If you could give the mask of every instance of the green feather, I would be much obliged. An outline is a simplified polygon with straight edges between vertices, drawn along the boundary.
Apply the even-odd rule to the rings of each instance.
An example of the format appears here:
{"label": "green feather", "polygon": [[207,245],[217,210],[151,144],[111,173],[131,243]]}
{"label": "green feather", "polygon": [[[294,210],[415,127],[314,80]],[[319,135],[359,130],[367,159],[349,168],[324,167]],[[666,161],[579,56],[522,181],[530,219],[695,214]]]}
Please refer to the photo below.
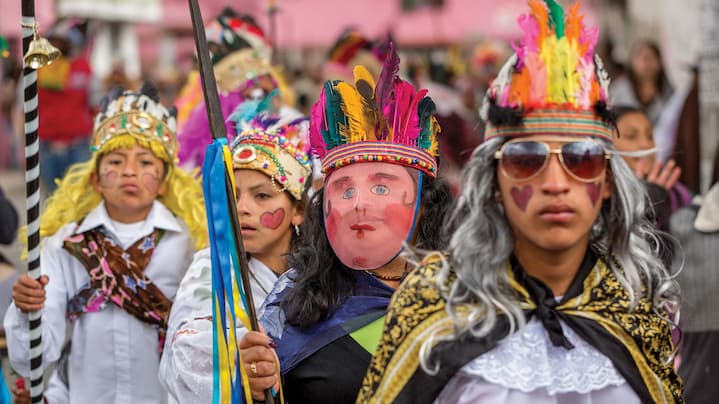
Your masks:
{"label": "green feather", "polygon": [[431,118],[436,112],[436,105],[430,97],[425,97],[419,102],[418,109],[419,120],[421,129],[417,143],[419,147],[425,150],[429,150],[432,144]]}
{"label": "green feather", "polygon": [[328,126],[328,133],[322,132],[325,137],[327,150],[329,150],[339,145],[346,143],[348,141],[343,134],[342,129],[347,127],[347,119],[341,108],[342,100],[339,92],[335,90],[334,86],[338,81],[332,82],[329,81],[325,83],[326,109],[326,114]]}
{"label": "green feather", "polygon": [[551,22],[552,21],[557,39],[561,39],[565,33],[564,12],[561,6],[557,1],[553,0],[545,0],[546,3],[549,9]]}
{"label": "green feather", "polygon": [[278,89],[275,89],[267,95],[258,105],[256,111],[256,115],[260,114],[262,112],[268,111],[272,100],[274,97],[278,95],[279,91]]}

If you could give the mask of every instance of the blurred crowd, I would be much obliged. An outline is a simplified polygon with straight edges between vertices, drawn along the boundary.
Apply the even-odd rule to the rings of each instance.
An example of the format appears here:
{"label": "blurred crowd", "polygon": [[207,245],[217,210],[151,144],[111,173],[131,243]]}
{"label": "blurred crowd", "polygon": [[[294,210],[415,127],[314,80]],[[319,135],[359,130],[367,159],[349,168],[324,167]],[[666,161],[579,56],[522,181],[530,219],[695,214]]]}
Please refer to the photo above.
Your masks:
{"label": "blurred crowd", "polygon": [[[598,49],[612,78],[610,93],[619,133],[615,144],[637,176],[644,180],[653,203],[656,226],[674,236],[667,239],[669,244],[680,241],[665,259],[669,262],[681,260],[684,269],[680,277],[689,315],[676,321],[686,326],[683,339],[690,342],[699,337],[712,342],[707,333],[719,331],[719,320],[716,329],[704,326],[707,318],[718,317],[719,313],[698,314],[703,311],[716,311],[716,306],[697,306],[705,303],[699,296],[708,288],[701,279],[715,281],[716,276],[701,278],[707,262],[714,262],[719,245],[717,218],[699,215],[705,200],[715,204],[717,197],[701,199],[709,190],[701,188],[703,183],[715,185],[711,190],[716,194],[719,177],[719,155],[715,158],[709,179],[702,178],[700,163],[702,147],[717,147],[700,143],[699,69],[694,67],[692,86],[679,88],[671,83],[666,72],[661,45],[650,38],[633,43],[626,63],[613,60],[610,46]],[[156,83],[161,104],[178,106],[180,131],[197,104],[198,81],[195,62],[179,63],[174,68],[159,68],[144,72],[139,79],[131,79],[122,65],[114,66],[106,77],[95,76],[90,60],[90,49],[93,44],[93,25],[86,20],[68,18],[60,20],[42,33],[63,53],[61,57],[38,74],[40,121],[40,163],[44,193],[51,193],[70,165],[89,159],[94,116],[101,108],[101,98],[115,86],[138,90],[146,79]],[[484,125],[478,114],[485,92],[512,50],[506,41],[486,38],[447,46],[407,47],[397,43],[402,61],[400,74],[417,88],[426,88],[437,105],[437,118],[441,127],[440,174],[448,180],[455,195],[460,191],[462,169],[476,147],[482,142]],[[274,57],[279,82],[288,89],[282,94],[291,98],[288,102],[305,115],[309,114],[324,82],[330,79],[352,80],[352,66],[363,64],[376,75],[380,69],[391,37],[368,38],[357,28],[347,28],[329,49],[278,50]],[[0,60],[0,173],[23,170],[24,165],[23,103],[21,55],[10,54]],[[0,256],[0,314],[11,298],[8,290],[16,278],[7,258]],[[692,360],[703,355],[712,373],[719,375],[719,348],[691,350],[680,356],[681,360]],[[0,232],[2,243],[11,243],[17,227],[17,214],[3,207]],[[692,226],[699,216],[704,218],[699,230]],[[0,188],[0,203],[7,199]],[[691,252],[689,256],[678,254],[681,250]]]}

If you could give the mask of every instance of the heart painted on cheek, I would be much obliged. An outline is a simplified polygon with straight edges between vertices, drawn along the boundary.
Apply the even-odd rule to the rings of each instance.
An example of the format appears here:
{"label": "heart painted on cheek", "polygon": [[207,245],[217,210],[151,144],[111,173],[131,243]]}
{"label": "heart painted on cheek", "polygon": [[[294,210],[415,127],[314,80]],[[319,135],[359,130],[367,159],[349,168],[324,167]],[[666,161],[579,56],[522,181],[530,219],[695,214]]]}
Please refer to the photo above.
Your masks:
{"label": "heart painted on cheek", "polygon": [[596,205],[600,197],[601,191],[601,183],[591,183],[586,185],[587,192],[593,205]]}
{"label": "heart painted on cheek", "polygon": [[260,224],[270,229],[274,230],[278,228],[281,224],[285,216],[285,211],[283,208],[279,208],[272,212],[266,212],[261,215],[260,220]]}
{"label": "heart painted on cheek", "polygon": [[515,203],[523,212],[525,211],[529,201],[533,194],[533,190],[530,185],[526,185],[520,189],[517,187],[512,187],[510,192],[513,199]]}

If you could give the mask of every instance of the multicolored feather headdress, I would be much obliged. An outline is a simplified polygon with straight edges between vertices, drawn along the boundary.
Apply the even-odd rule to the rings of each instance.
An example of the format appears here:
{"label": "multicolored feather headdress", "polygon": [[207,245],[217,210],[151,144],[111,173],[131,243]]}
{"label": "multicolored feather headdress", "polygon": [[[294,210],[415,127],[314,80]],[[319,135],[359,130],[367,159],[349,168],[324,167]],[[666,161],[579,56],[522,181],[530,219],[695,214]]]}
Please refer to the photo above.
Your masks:
{"label": "multicolored feather headdress", "polygon": [[310,137],[313,153],[321,159],[325,179],[334,169],[351,164],[376,161],[393,163],[421,170],[432,177],[436,177],[438,149],[437,136],[441,129],[435,118],[436,107],[431,98],[427,97],[427,90],[416,90],[412,85],[398,77],[399,58],[392,44],[377,83],[365,67],[357,64],[354,69],[354,85],[343,81],[326,81],[319,98],[312,109],[311,116]]}
{"label": "multicolored feather headdress", "polygon": [[292,108],[283,106],[276,112],[270,112],[269,108],[272,98],[279,92],[275,90],[262,101],[246,101],[239,105],[229,118],[237,123],[238,135],[231,145],[233,169],[250,169],[259,171],[269,176],[278,192],[288,191],[295,199],[300,200],[310,178],[312,167],[309,152],[310,148],[308,136],[309,128],[309,118]]}
{"label": "multicolored feather headdress", "polygon": [[603,137],[611,140],[613,130],[610,117],[608,94],[609,79],[598,56],[594,54],[599,30],[585,27],[579,1],[571,6],[567,15],[555,0],[529,0],[530,13],[520,16],[518,22],[524,34],[520,42],[513,45],[515,52],[505,64],[487,92],[480,114],[487,123],[485,140],[500,136],[523,136],[535,134],[553,134]]}

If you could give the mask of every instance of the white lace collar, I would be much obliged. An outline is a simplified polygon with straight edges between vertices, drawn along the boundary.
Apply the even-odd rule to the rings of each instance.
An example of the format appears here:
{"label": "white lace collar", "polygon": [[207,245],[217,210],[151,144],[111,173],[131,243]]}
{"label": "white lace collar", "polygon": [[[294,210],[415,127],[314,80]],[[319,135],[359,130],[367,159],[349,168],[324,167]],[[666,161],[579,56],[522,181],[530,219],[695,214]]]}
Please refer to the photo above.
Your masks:
{"label": "white lace collar", "polygon": [[584,394],[611,386],[619,386],[626,383],[625,379],[620,375],[610,360],[583,340],[561,321],[564,336],[575,346],[570,350],[552,345],[546,331],[538,320],[534,318],[524,328],[501,341],[498,346],[468,363],[461,370],[464,374],[480,377],[488,382],[524,392],[530,392],[544,387],[550,395],[572,392]]}

